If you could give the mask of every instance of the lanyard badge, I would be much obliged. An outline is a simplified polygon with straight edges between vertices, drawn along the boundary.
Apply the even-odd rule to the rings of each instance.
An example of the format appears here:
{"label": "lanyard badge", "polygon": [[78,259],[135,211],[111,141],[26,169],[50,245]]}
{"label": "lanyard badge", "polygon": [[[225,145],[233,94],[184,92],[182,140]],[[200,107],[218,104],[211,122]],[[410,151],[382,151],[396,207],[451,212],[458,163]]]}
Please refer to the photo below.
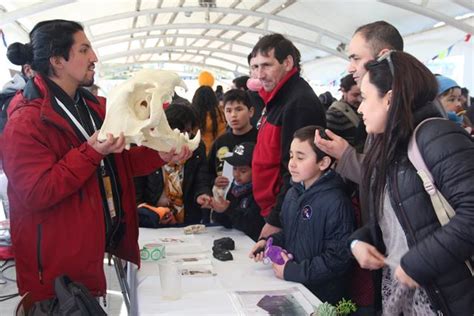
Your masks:
{"label": "lanyard badge", "polygon": [[111,182],[110,176],[104,175],[102,175],[102,179],[104,186],[107,203],[111,218],[113,219],[116,215],[116,212],[114,204],[112,187]]}

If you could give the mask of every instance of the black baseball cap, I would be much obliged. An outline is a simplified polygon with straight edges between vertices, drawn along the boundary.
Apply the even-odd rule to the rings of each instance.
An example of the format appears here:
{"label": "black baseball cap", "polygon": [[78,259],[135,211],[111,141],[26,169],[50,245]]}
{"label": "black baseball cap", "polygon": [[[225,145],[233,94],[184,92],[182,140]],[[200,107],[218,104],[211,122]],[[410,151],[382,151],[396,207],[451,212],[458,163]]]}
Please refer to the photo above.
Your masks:
{"label": "black baseball cap", "polygon": [[251,142],[245,142],[235,146],[231,155],[223,159],[228,162],[230,165],[235,166],[251,166],[252,162],[252,158],[255,145],[255,143]]}

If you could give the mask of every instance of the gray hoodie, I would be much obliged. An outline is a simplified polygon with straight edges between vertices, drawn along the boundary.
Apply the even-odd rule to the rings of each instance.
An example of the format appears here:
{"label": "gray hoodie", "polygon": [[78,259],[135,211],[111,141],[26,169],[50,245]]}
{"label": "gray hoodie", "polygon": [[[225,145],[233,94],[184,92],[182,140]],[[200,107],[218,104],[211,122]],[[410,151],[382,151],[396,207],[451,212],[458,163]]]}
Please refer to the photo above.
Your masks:
{"label": "gray hoodie", "polygon": [[17,91],[25,88],[26,82],[25,78],[20,74],[15,74],[12,79],[5,84],[0,94],[0,133],[2,133],[4,128],[7,121],[7,110],[11,100]]}
{"label": "gray hoodie", "polygon": [[19,90],[21,90],[25,87],[26,83],[26,81],[24,77],[20,74],[15,74],[11,80],[9,81],[4,85],[0,94],[9,94],[14,93]]}

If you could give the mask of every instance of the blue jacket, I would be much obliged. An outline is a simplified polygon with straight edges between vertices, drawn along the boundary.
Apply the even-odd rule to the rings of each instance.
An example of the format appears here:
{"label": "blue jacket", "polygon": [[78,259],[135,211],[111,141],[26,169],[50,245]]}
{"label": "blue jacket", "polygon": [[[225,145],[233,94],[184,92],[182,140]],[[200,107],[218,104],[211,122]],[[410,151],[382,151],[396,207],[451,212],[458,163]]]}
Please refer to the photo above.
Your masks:
{"label": "blue jacket", "polygon": [[310,187],[306,191],[301,184],[295,184],[287,193],[284,200],[280,217],[283,229],[278,233],[272,236],[275,244],[281,246],[294,256],[294,260],[287,263],[284,270],[284,279],[302,283],[316,295],[320,300],[335,304],[343,297],[347,297],[346,288],[349,283],[345,275],[351,266],[351,256],[346,244],[348,239],[355,227],[354,212],[350,199],[344,190],[344,184],[340,176],[332,170],[329,170]]}

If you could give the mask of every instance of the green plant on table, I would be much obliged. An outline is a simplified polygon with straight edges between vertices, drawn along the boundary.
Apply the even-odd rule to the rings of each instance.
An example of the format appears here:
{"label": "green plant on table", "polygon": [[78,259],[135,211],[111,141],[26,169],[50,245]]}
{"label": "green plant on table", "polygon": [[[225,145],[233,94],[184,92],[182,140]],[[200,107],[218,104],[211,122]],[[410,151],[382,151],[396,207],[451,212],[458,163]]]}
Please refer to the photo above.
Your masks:
{"label": "green plant on table", "polygon": [[321,304],[316,307],[314,313],[311,315],[318,316],[345,316],[350,314],[356,311],[357,309],[356,305],[350,300],[345,300],[344,298],[335,306],[334,306],[327,302]]}
{"label": "green plant on table", "polygon": [[342,316],[348,315],[356,311],[357,309],[356,305],[350,300],[346,300],[343,298],[336,306],[337,315]]}

